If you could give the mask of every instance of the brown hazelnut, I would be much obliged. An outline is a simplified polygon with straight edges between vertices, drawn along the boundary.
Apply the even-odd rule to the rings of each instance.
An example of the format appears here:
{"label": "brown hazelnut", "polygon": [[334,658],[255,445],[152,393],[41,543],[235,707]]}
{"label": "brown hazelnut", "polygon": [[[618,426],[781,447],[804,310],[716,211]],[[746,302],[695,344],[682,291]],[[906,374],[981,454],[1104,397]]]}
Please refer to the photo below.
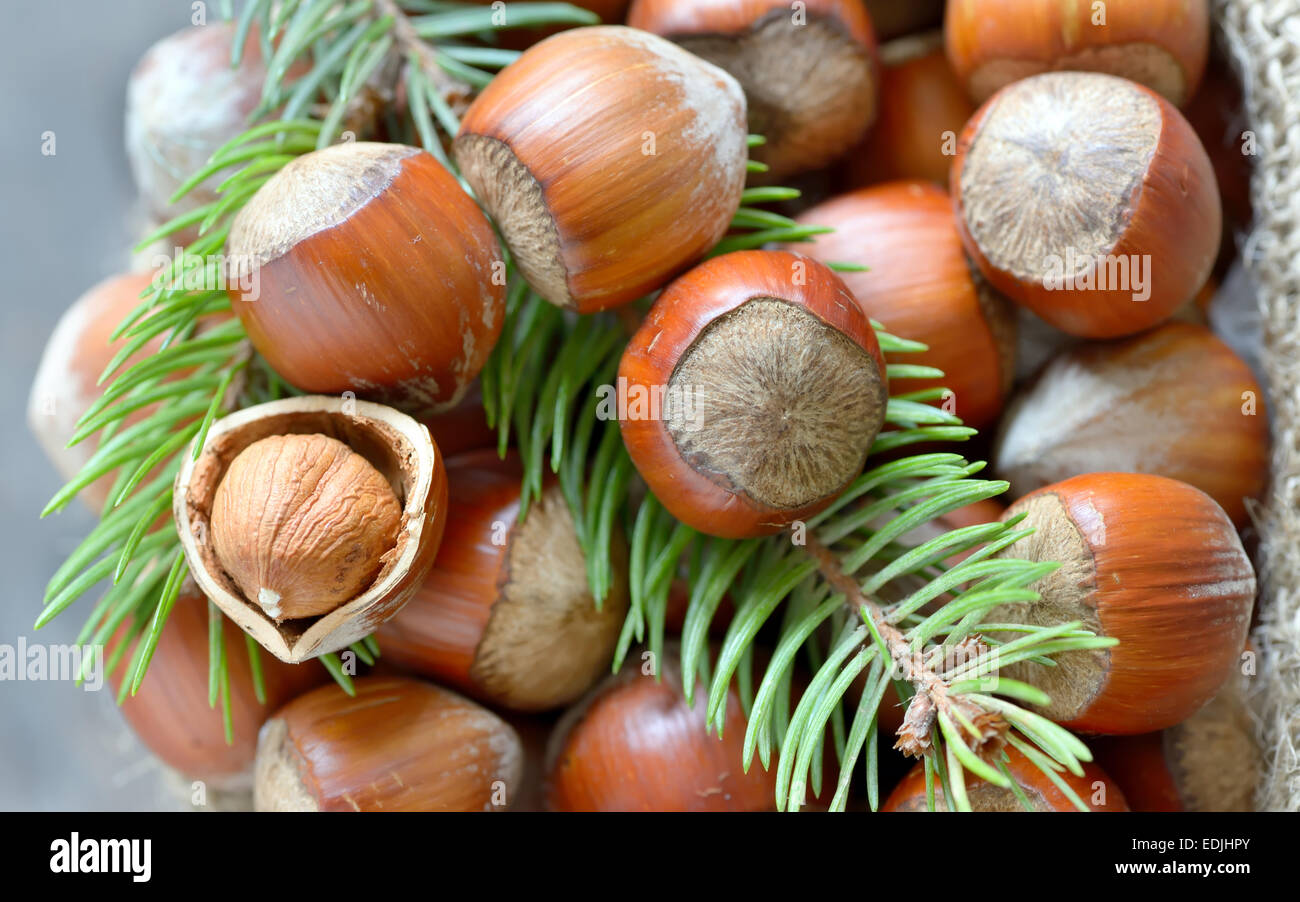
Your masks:
{"label": "brown hazelnut", "polygon": [[1186,120],[1167,100],[1141,85],[1097,72],[1046,73],[1006,86],[977,111],[963,131],[950,180],[962,242],[986,279],[997,289],[1054,326],[1079,337],[1108,338],[1134,334],[1167,319],[1202,287],[1211,272],[1221,242],[1220,200],[1209,158]]}
{"label": "brown hazelnut", "polygon": [[[1030,806],[1030,810],[1039,812],[1050,811],[1070,812],[1080,810],[1060,787],[1019,750],[1009,747],[1006,768]],[[1117,782],[1093,763],[1084,763],[1082,776],[1067,772],[1059,774],[1059,779],[1093,812],[1129,811],[1127,801]],[[1017,812],[1026,810],[1024,803],[1012,789],[1000,787],[968,775],[965,780],[972,811],[994,811]],[[882,812],[924,812],[929,810],[923,765],[918,764],[896,787],[881,808]],[[948,811],[942,790],[936,781],[934,791],[936,811]]]}
{"label": "brown hazelnut", "polygon": [[[132,338],[123,335],[113,340],[114,330],[142,303],[141,296],[156,276],[156,271],[114,275],[92,286],[64,312],[47,342],[31,388],[27,412],[28,425],[63,481],[73,481],[96,451],[100,438],[96,435],[69,445],[78,432],[78,422],[101,398],[110,383],[99,381],[106,368]],[[103,509],[119,471],[113,471],[84,488],[78,497],[95,512]],[[161,349],[166,332],[155,336],[122,362],[115,373],[121,374]],[[128,413],[121,423],[123,428],[140,422],[157,410],[152,404]],[[228,312],[205,315],[199,322],[198,333],[229,318]],[[234,397],[243,381],[237,376],[229,396]],[[182,378],[194,370],[184,367],[170,378]]]}
{"label": "brown hazelnut", "polygon": [[[120,702],[121,715],[146,748],[186,780],[204,781],[210,790],[220,792],[246,792],[250,789],[259,727],[281,705],[329,680],[328,672],[317,663],[287,664],[262,654],[258,661],[264,693],[260,701],[255,685],[248,646],[236,625],[219,613],[229,680],[223,688],[229,695],[229,725],[222,704],[209,704],[212,614],[207,600],[188,579],[173,605],[152,656],[148,673],[137,691]],[[119,666],[110,673],[109,682],[115,691],[132,677],[130,648]],[[107,657],[119,642],[133,642],[129,620],[116,629]]]}
{"label": "brown hazelnut", "polygon": [[1002,674],[1042,688],[1052,700],[1038,712],[1072,730],[1122,735],[1154,731],[1181,723],[1209,701],[1233,674],[1250,622],[1256,587],[1253,567],[1228,516],[1206,493],[1176,480],[1148,474],[1090,473],[1047,486],[1016,501],[1003,517],[1025,516],[1019,527],[1035,530],[997,555],[1039,562],[1061,562],[1061,568],[1031,586],[1042,600],[993,609],[988,622],[1050,625],[1078,621],[1094,634],[1119,640],[1114,647],[1064,652],[1050,666],[1026,660],[1003,665]]}
{"label": "brown hazelnut", "polygon": [[[726,253],[691,270],[662,292],[625,350],[619,368],[620,393],[629,406],[619,425],[630,457],[650,489],[676,518],[702,532],[730,539],[770,535],[827,507],[859,473],[884,419],[888,391],[886,366],[872,324],[842,279],[819,261],[784,251],[757,250]],[[663,416],[646,416],[636,399],[651,399],[658,390],[667,401]]]}
{"label": "brown hazelnut", "polygon": [[325,394],[349,392],[423,416],[453,408],[466,394],[499,337],[504,317],[506,289],[501,251],[490,223],[450,170],[421,148],[398,144],[356,141],[337,144],[297,157],[262,185],[232,221],[225,251],[241,277],[228,288],[232,306],[255,348],[284,380],[304,391]]}
{"label": "brown hazelnut", "polygon": [[464,177],[499,227],[517,267],[533,289],[552,304],[584,313],[621,306],[656,290],[708,253],[727,232],[744,190],[747,156],[744,95],[738,82],[722,70],[654,35],[622,26],[600,26],[566,31],[535,45],[493,80],[466,111],[453,150]]}
{"label": "brown hazelnut", "polygon": [[844,157],[838,171],[845,189],[855,189],[897,179],[924,179],[946,187],[956,138],[975,108],[947,61],[940,31],[900,38],[882,46],[879,109],[877,119],[864,140]]}
{"label": "brown hazelnut", "polygon": [[314,616],[333,610],[369,584],[380,569],[382,558],[394,545],[401,512],[395,493],[375,467],[341,441],[320,434],[271,436],[253,443],[236,456],[219,484],[213,503],[211,522],[217,557],[248,599],[256,601],[270,618],[279,621]]}
{"label": "brown hazelnut", "polygon": [[1185,721],[1163,731],[1130,736],[1096,736],[1088,743],[1099,764],[1114,776],[1134,811],[1255,811],[1253,798],[1265,756],[1256,736],[1249,706],[1245,699],[1247,676],[1239,675],[1230,680],[1217,696]]}
{"label": "brown hazelnut", "polygon": [[604,680],[557,722],[547,750],[545,805],[552,811],[771,811],[774,806],[776,771],[755,762],[746,770],[742,765],[746,718],[735,686],[728,688],[725,723],[720,739],[705,728],[706,691],[699,685],[692,706],[685,703],[678,647],[669,645],[657,666],[661,680],[645,669],[653,659],[631,655],[620,671]]}
{"label": "brown hazelnut", "polygon": [[1263,493],[1268,476],[1269,430],[1263,390],[1244,361],[1206,327],[1174,321],[1134,337],[1106,343],[1087,343],[1056,356],[1033,384],[1015,397],[1001,425],[992,461],[999,478],[1007,479],[1015,496],[1082,473],[1105,471],[1149,473],[1183,481],[1209,494],[1240,527],[1249,522],[1248,504]]}
{"label": "brown hazelnut", "polygon": [[[97,442],[91,439],[69,447],[68,443],[77,432],[77,422],[103,394],[104,387],[97,380],[126,341],[109,342],[114,329],[140,302],[140,296],[154,277],[150,272],[112,276],[91,287],[65,311],[48,340],[32,386],[28,408],[28,425],[63,481],[73,479],[94,454]],[[115,478],[111,473],[84,489],[79,497],[94,510],[99,511],[107,501]],[[159,348],[161,337],[149,343],[122,366],[128,368]],[[124,423],[128,426],[146,417],[148,409],[133,414]]]}
{"label": "brown hazelnut", "polygon": [[763,181],[779,180],[794,174],[813,171],[839,158],[863,137],[876,115],[878,82],[877,47],[870,19],[859,0],[813,0],[793,5],[787,0],[729,0],[703,3],[698,0],[635,0],[628,12],[628,25],[666,38],[733,75],[746,92],[749,130],[765,137],[766,143],[754,149],[753,157],[769,167]]}
{"label": "brown hazelnut", "polygon": [[1064,2],[1057,0],[948,0],[944,26],[949,59],[974,99],[980,103],[1006,84],[1047,71],[1099,71],[1127,78],[1151,88],[1180,106],[1193,94],[1204,72],[1210,41],[1210,4],[1205,0],[1108,0],[1104,3]]}
{"label": "brown hazelnut", "polygon": [[260,811],[504,811],[522,792],[522,749],[516,731],[491,712],[451,692],[417,680],[372,676],[355,680],[355,697],[330,684],[293,700],[265,724],[260,734],[254,772],[254,807]]}
{"label": "brown hazelnut", "polygon": [[483,449],[447,461],[450,498],[447,528],[435,564],[409,603],[376,633],[386,661],[504,709],[539,712],[578,700],[608,670],[627,611],[627,547],[621,529],[615,528],[608,551],[614,575],[610,593],[599,606],[591,594],[582,547],[569,507],[558,483],[548,479],[540,498],[519,518],[523,472],[516,454],[500,459],[494,449]]}

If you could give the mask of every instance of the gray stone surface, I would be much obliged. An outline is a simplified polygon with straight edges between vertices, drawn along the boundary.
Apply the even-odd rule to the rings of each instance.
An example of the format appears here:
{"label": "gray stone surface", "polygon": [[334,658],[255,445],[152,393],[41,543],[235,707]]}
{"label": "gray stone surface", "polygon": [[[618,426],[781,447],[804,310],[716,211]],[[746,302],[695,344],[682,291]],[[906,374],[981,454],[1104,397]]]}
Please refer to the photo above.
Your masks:
{"label": "gray stone surface", "polygon": [[[105,276],[124,269],[133,239],[129,225],[133,191],[123,149],[123,109],[126,78],[134,62],[154,40],[190,24],[190,0],[5,0],[0,5],[6,48],[0,59],[0,175],[3,179],[0,249],[5,283],[0,299],[0,431],[0,643],[13,645],[20,635],[39,643],[71,642],[89,606],[87,599],[38,634],[31,629],[47,578],[94,522],[84,510],[74,509],[40,522],[36,516],[60,483],[26,430],[25,405],[37,360],[58,316],[83,290]],[[123,724],[108,690],[92,694],[59,682],[0,682],[0,810],[116,810],[173,807],[153,762]],[[57,154],[41,155],[41,134],[49,129],[56,133]]]}

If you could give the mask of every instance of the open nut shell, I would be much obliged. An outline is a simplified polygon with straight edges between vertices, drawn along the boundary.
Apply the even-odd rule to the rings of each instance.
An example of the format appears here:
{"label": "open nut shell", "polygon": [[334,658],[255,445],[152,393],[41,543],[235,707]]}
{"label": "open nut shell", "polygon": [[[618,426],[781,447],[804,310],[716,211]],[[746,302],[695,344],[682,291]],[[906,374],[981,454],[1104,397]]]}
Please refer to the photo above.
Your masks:
{"label": "open nut shell", "polygon": [[[194,579],[205,594],[239,626],[279,659],[293,664],[348,647],[397,614],[425,578],[440,545],[448,507],[448,485],[442,458],[426,427],[397,410],[375,403],[322,396],[307,396],[276,401],[239,411],[213,424],[197,460],[187,452],[175,482],[173,512],[183,549]],[[256,603],[247,599],[223,569],[213,547],[209,518],[216,490],[232,460],[251,443],[272,435],[320,433],[341,440],[372,463],[392,486],[403,508],[396,544],[372,584],[358,596],[320,617],[274,623]]]}

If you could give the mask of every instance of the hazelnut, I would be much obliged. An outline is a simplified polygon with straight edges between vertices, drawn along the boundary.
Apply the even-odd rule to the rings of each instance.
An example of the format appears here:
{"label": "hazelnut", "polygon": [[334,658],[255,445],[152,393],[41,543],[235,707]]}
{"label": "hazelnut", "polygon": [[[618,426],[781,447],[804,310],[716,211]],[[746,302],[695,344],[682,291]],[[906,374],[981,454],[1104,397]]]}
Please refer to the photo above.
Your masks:
{"label": "hazelnut", "polygon": [[[90,440],[68,447],[79,420],[101,396],[105,387],[97,381],[126,340],[109,343],[112,332],[140,302],[140,294],[150,285],[152,274],[142,273],[111,276],[89,289],[64,312],[46,345],[32,387],[28,405],[28,425],[62,479],[72,480],[93,455],[97,442]],[[113,474],[109,474],[82,490],[80,498],[95,511],[103,508],[113,484]],[[132,365],[158,349],[162,340],[156,338],[123,365]],[[126,426],[147,416],[148,410],[134,413],[126,420]]]}
{"label": "hazelnut", "polygon": [[661,678],[645,672],[643,658],[634,654],[617,674],[610,675],[558,721],[552,734],[547,755],[546,806],[553,811],[772,811],[775,804],[776,768],[768,770],[756,762],[747,771],[741,766],[745,733],[745,715],[735,685],[728,688],[725,723],[721,739],[705,730],[706,692],[699,686],[692,706],[684,700],[679,651],[671,644],[656,665]]}
{"label": "hazelnut", "polygon": [[609,552],[614,573],[610,594],[598,605],[591,594],[583,552],[568,504],[557,482],[550,480],[523,520],[519,519],[522,471],[516,454],[500,460],[494,448],[462,455],[447,462],[450,497],[447,529],[434,566],[409,603],[377,632],[385,660],[500,707],[518,711],[543,711],[572,703],[607,672],[627,611],[627,546],[621,530],[615,527]]}
{"label": "hazelnut", "polygon": [[254,773],[254,806],[257,811],[504,811],[522,794],[523,754],[519,737],[509,725],[489,711],[453,693],[420,681],[371,675],[355,680],[355,697],[330,684],[293,700],[267,721],[260,733]]}
{"label": "hazelnut", "polygon": [[1209,50],[1210,16],[1208,0],[1108,0],[1104,4],[1047,0],[948,0],[945,30],[949,59],[976,102],[981,102],[1008,83],[1047,71],[1097,71],[1127,78],[1153,89],[1178,106],[1192,96],[1203,74]]}
{"label": "hazelnut", "polygon": [[666,38],[733,75],[746,92],[749,130],[766,138],[766,143],[754,149],[753,156],[770,168],[763,180],[779,180],[797,173],[812,171],[839,158],[863,137],[875,117],[878,80],[875,38],[870,18],[859,0],[813,0],[793,6],[788,0],[730,0],[702,3],[697,0],[635,0],[628,13],[628,25]]}
{"label": "hazelnut", "polygon": [[1256,736],[1249,705],[1244,698],[1246,677],[1240,675],[1230,681],[1216,697],[1183,722],[1160,732],[1136,735],[1095,737],[1089,744],[1099,764],[1115,777],[1134,811],[1254,811],[1253,797],[1263,764],[1263,751]]}
{"label": "hazelnut", "polygon": [[1108,338],[1132,334],[1165,320],[1196,293],[1209,277],[1220,245],[1221,219],[1220,202],[1211,163],[1190,125],[1168,101],[1141,85],[1104,73],[1064,72],[1044,74],[1006,86],[977,111],[963,131],[950,181],[959,227],[967,251],[990,284],[1055,327],[1084,338]]}
{"label": "hazelnut", "polygon": [[[156,272],[113,275],[90,288],[65,311],[46,344],[28,399],[27,423],[56,470],[65,481],[74,480],[96,452],[100,438],[94,434],[70,444],[77,435],[79,420],[98,403],[111,382],[100,382],[103,372],[132,339],[122,335],[113,341],[113,333],[142,302],[141,295],[150,286]],[[114,470],[82,489],[78,497],[96,513],[104,508],[119,471]],[[166,335],[156,335],[118,365],[115,374],[122,374],[161,349]],[[156,403],[131,411],[120,421],[122,429],[138,423],[157,411]],[[199,334],[230,317],[228,312],[203,315],[196,330]],[[243,387],[243,376],[237,376],[226,397],[234,398]],[[187,366],[167,378],[182,378],[195,370]]]}
{"label": "hazelnut", "polygon": [[1209,494],[1240,527],[1248,523],[1248,500],[1261,496],[1268,476],[1269,431],[1263,391],[1246,364],[1206,327],[1174,321],[1138,336],[1113,342],[1084,344],[1056,356],[1033,384],[1014,399],[1002,424],[992,460],[998,477],[1009,481],[1014,495],[1022,495],[1048,484],[1087,472],[1114,471],[1149,473],[1181,480]]}
{"label": "hazelnut", "polygon": [[444,457],[449,458],[466,452],[497,447],[499,436],[498,430],[489,424],[484,404],[480,382],[476,380],[464,398],[455,406],[444,412],[420,418],[421,422],[429,429],[431,435]]}
{"label": "hazelnut", "polygon": [[263,184],[232,221],[226,248],[242,278],[229,288],[232,306],[257,351],[289,382],[303,391],[331,394],[349,392],[423,416],[452,408],[465,396],[501,332],[505,306],[504,260],[490,223],[450,171],[429,153],[407,145],[357,141],[333,145],[296,158]]}
{"label": "hazelnut", "polygon": [[[119,709],[126,723],[155,756],[186,779],[204,781],[213,791],[248,791],[251,787],[258,731],[264,721],[283,704],[329,679],[326,669],[313,662],[299,665],[284,663],[263,654],[258,661],[265,697],[259,701],[253,678],[248,646],[238,627],[218,611],[213,613],[207,600],[189,580],[174,603],[153,653],[148,673],[135,694],[124,698]],[[230,734],[229,739],[222,705],[209,705],[210,617],[220,618],[229,677]],[[115,690],[130,675],[129,652],[108,679]],[[131,641],[129,625],[125,623],[114,633],[114,642]]]}
{"label": "hazelnut", "polygon": [[[1007,770],[1034,811],[1079,811],[1078,807],[1051,779],[1021,752],[1013,747],[1007,747]],[[1088,809],[1095,812],[1120,812],[1130,810],[1118,783],[1093,763],[1082,764],[1082,775],[1065,772],[1058,775]],[[973,811],[1005,812],[1025,812],[1025,805],[1012,789],[996,786],[978,778],[966,775],[966,791]],[[917,764],[895,788],[881,808],[881,812],[927,812],[928,806],[923,764]],[[941,787],[936,779],[934,790],[936,811],[948,811]]]}
{"label": "hazelnut", "polygon": [[1183,721],[1211,699],[1232,675],[1249,626],[1256,588],[1254,569],[1228,516],[1207,494],[1183,482],[1148,474],[1092,473],[1047,486],[1013,503],[1002,519],[1024,515],[1020,527],[1036,530],[999,553],[1003,556],[1038,562],[1061,562],[1061,568],[1031,586],[1042,598],[1040,602],[999,607],[988,614],[988,622],[1050,625],[1078,621],[1095,634],[1119,640],[1114,647],[1061,653],[1050,666],[1027,661],[1005,665],[1002,674],[1040,687],[1052,700],[1039,713],[1073,730],[1108,734],[1133,734],[1163,729]]}
{"label": "hazelnut", "polygon": [[618,26],[600,26],[563,32],[536,45],[494,78],[467,110],[452,148],[465,178],[497,223],[519,270],[538,294],[557,306],[588,312],[624,305],[654,291],[709,252],[726,233],[740,203],[746,177],[747,143],[744,94],[732,76],[668,41],[645,32]]}
{"label": "hazelnut", "polygon": [[389,407],[356,400],[306,396],[249,407],[214,423],[198,456],[184,454],[174,490],[173,513],[188,564],[199,588],[236,623],[278,658],[293,663],[343,648],[364,637],[398,612],[422,582],[438,551],[447,514],[447,475],[439,452],[425,426]]}
{"label": "hazelnut", "polygon": [[212,510],[213,542],[221,564],[249,599],[257,602],[271,619],[278,621],[315,616],[331,611],[369,585],[381,567],[382,558],[393,548],[402,511],[392,488],[375,467],[341,441],[320,434],[272,436],[250,444],[233,460],[217,489]]}
{"label": "hazelnut", "polygon": [[944,53],[941,33],[935,32],[898,39],[882,46],[879,114],[867,137],[845,157],[838,170],[846,188],[858,188],[896,179],[923,179],[946,187],[951,167],[952,144],[975,109],[961,84],[957,81]]}
{"label": "hazelnut", "polygon": [[888,392],[886,368],[872,324],[841,278],[814,259],[782,251],[740,251],[716,257],[686,273],[662,292],[624,352],[619,369],[621,431],[631,459],[655,496],[681,521],[702,532],[731,539],[772,534],[825,508],[858,476],[884,420]]}
{"label": "hazelnut", "polygon": [[[249,128],[249,117],[259,106],[267,73],[256,23],[249,31],[238,66],[230,64],[237,27],[233,22],[216,22],[183,29],[153,44],[136,65],[128,80],[125,123],[126,154],[136,185],[150,214],[165,220],[219,199],[217,188],[229,172],[216,173],[172,205],[171,197],[184,181],[207,164],[214,151]],[[291,74],[299,74],[304,67],[296,66]]]}

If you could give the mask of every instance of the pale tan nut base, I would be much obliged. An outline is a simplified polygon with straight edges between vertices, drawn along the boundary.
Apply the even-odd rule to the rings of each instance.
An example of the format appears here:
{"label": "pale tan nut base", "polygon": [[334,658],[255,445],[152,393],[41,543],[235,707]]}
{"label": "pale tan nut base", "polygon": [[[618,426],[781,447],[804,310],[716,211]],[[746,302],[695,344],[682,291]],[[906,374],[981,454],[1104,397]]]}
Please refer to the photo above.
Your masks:
{"label": "pale tan nut base", "polygon": [[[993,609],[984,620],[990,622],[1048,626],[1077,621],[1097,635],[1104,635],[1098,614],[1090,599],[1097,585],[1092,552],[1058,495],[1046,492],[1023,503],[1021,510],[1027,515],[1017,528],[1036,530],[998,555],[1028,560],[1061,562],[1062,567],[1028,587],[1043,596],[1037,603],[1008,605]],[[1104,685],[1110,654],[1104,649],[1063,652],[1053,657],[1055,668],[1024,661],[1002,668],[1002,675],[1037,686],[1049,695],[1052,702],[1038,711],[1053,721],[1069,721],[1088,707]],[[996,637],[1007,642],[1021,635],[1009,633]]]}
{"label": "pale tan nut base", "polygon": [[751,150],[752,157],[771,167],[759,180],[770,181],[793,173],[813,170],[834,160],[859,141],[876,116],[876,83],[868,50],[852,40],[836,22],[814,17],[798,27],[791,24],[789,10],[779,9],[758,22],[750,31],[736,38],[717,36],[676,36],[672,39],[693,53],[728,71],[742,84],[748,101],[749,130],[766,138],[766,144]]}
{"label": "pale tan nut base", "polygon": [[[961,173],[960,191],[964,216],[970,235],[992,267],[1027,283],[1041,283],[1050,270],[1049,258],[1074,259],[1079,267],[1089,266],[1096,257],[1112,253],[1128,226],[1134,195],[1147,173],[1161,135],[1162,115],[1157,101],[1137,87],[1110,76],[1068,73],[1047,75],[1009,87],[989,108],[969,149]],[[1079,110],[1088,110],[1088,133],[1080,133]]]}
{"label": "pale tan nut base", "polygon": [[561,259],[560,242],[554,220],[545,202],[540,185],[507,144],[494,138],[477,135],[462,135],[454,141],[454,155],[467,181],[480,187],[480,200],[496,221],[519,269],[536,292],[556,306],[571,308],[575,306],[568,285],[568,274]]}
{"label": "pale tan nut base", "polygon": [[[577,700],[609,667],[628,607],[626,584],[618,578],[598,610],[587,580],[586,563],[567,502],[558,486],[553,486],[530,509],[525,520],[515,528],[505,566],[506,580],[476,650],[470,676],[491,698],[515,711],[550,710]],[[621,534],[613,538],[611,551],[615,573],[626,573],[627,548]]]}
{"label": "pale tan nut base", "polygon": [[797,509],[838,492],[860,472],[879,424],[883,400],[880,379],[871,356],[851,339],[798,306],[776,298],[754,298],[710,323],[682,356],[669,381],[664,414],[667,428],[682,455],[697,470],[723,475],[733,487],[762,504],[778,509]]}
{"label": "pale tan nut base", "polygon": [[1184,806],[1190,811],[1253,811],[1255,790],[1262,768],[1263,759],[1250,714],[1244,703],[1241,684],[1246,680],[1240,677],[1232,681],[1212,700],[1190,718],[1164,732],[1165,754]]}
{"label": "pale tan nut base", "polygon": [[1022,60],[1007,58],[991,60],[978,66],[969,76],[969,91],[977,103],[982,103],[1007,84],[1049,71],[1093,71],[1111,74],[1145,85],[1180,107],[1187,99],[1187,83],[1184,71],[1175,57],[1159,46],[1143,43],[1131,43],[1104,47],[1085,48],[1076,53],[1065,55],[1051,64],[1035,60]]}

